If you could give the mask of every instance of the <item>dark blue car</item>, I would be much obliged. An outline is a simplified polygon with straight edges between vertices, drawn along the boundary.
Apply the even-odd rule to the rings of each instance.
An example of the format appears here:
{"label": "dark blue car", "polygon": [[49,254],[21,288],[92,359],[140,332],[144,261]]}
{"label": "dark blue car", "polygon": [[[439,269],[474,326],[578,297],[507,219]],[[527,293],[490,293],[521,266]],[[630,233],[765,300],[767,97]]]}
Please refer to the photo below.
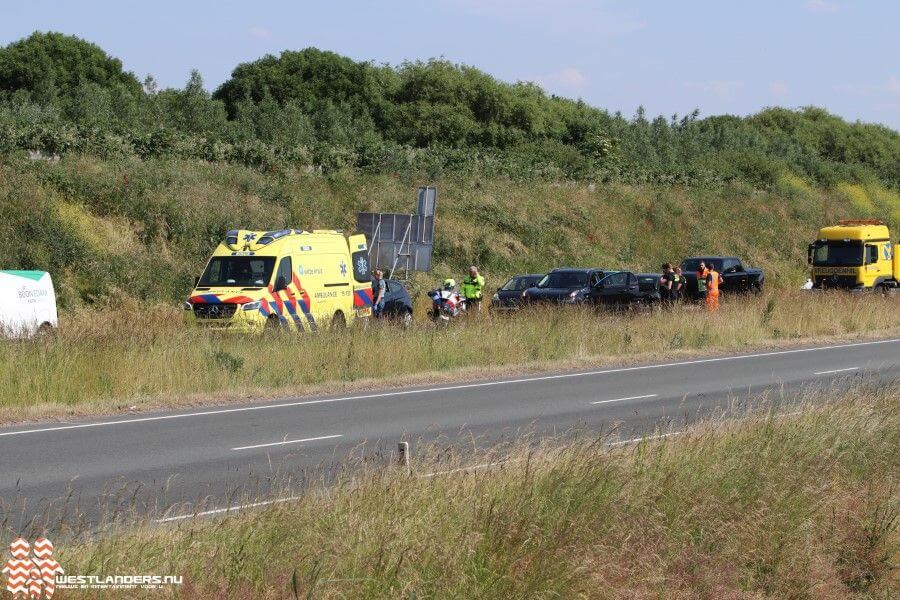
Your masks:
{"label": "dark blue car", "polygon": [[523,292],[522,299],[522,305],[545,304],[581,304],[590,300],[591,288],[597,285],[606,273],[602,269],[590,268],[558,268],[551,271],[536,284]]}
{"label": "dark blue car", "polygon": [[384,300],[384,308],[382,312],[382,318],[394,319],[406,327],[411,326],[413,319],[413,308],[411,300],[405,286],[402,282],[390,279],[385,280],[386,289]]}
{"label": "dark blue car", "polygon": [[537,284],[544,276],[544,274],[520,274],[512,277],[501,287],[497,291],[494,295],[491,301],[491,309],[496,310],[517,310],[522,299],[522,293],[527,289]]}

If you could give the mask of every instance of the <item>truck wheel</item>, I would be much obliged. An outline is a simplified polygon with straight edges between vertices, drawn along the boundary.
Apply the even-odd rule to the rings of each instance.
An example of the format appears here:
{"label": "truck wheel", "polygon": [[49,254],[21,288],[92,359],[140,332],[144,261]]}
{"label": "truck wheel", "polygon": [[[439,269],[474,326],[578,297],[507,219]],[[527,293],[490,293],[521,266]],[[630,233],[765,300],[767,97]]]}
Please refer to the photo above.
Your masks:
{"label": "truck wheel", "polygon": [[342,312],[338,311],[334,315],[331,321],[331,328],[337,330],[342,330],[346,329],[346,318]]}
{"label": "truck wheel", "polygon": [[265,324],[264,328],[266,332],[272,332],[281,330],[283,327],[277,315],[272,314],[268,317]]}
{"label": "truck wheel", "polygon": [[404,329],[407,329],[412,326],[413,322],[413,316],[411,311],[407,310],[408,311],[404,311],[401,317],[401,324]]}

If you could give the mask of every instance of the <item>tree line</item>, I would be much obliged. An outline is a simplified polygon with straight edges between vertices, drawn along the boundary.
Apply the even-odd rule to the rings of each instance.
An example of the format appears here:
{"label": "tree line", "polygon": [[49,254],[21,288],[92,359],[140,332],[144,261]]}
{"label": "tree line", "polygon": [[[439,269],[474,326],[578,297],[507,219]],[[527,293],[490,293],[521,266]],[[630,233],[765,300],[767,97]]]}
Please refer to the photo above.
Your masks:
{"label": "tree line", "polygon": [[230,78],[210,94],[196,69],[182,89],[161,89],[150,75],[142,81],[97,45],[73,36],[38,32],[0,49],[0,152],[89,153],[107,157],[176,157],[235,162],[267,170],[302,165],[326,172],[341,169],[406,174],[436,178],[448,173],[530,179],[642,182],[701,185],[740,180],[761,187],[772,185],[782,172],[791,171],[814,183],[829,186],[841,181],[872,182],[900,189],[900,134],[886,126],[848,122],[819,108],[770,108],[748,117],[687,115],[649,118],[642,108],[629,117],[549,94],[533,83],[504,83],[473,67],[437,60],[408,62],[394,66],[355,61],[335,53],[312,48],[271,55],[235,67]]}

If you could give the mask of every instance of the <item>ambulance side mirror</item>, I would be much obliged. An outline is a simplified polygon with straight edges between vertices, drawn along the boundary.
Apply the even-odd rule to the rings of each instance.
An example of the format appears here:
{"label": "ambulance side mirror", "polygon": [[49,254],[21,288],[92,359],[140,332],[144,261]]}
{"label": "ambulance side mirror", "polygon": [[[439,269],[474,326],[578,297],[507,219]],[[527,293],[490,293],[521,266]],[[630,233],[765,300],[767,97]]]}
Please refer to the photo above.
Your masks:
{"label": "ambulance side mirror", "polygon": [[287,281],[283,275],[279,275],[276,279],[274,286],[274,292],[277,292],[286,289],[287,285]]}

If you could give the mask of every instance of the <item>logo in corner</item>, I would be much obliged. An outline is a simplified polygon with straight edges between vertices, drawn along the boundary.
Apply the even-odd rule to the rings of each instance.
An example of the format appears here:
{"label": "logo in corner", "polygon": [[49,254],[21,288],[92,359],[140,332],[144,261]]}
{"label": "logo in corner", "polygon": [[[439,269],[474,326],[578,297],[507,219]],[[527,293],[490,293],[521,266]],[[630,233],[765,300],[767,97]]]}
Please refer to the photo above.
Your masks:
{"label": "logo in corner", "polygon": [[6,589],[11,593],[14,599],[49,600],[53,597],[56,587],[56,576],[65,572],[53,556],[53,543],[45,537],[41,536],[36,539],[33,547],[22,537],[15,539],[10,545],[9,549],[10,557],[4,565],[2,571],[7,577]]}

